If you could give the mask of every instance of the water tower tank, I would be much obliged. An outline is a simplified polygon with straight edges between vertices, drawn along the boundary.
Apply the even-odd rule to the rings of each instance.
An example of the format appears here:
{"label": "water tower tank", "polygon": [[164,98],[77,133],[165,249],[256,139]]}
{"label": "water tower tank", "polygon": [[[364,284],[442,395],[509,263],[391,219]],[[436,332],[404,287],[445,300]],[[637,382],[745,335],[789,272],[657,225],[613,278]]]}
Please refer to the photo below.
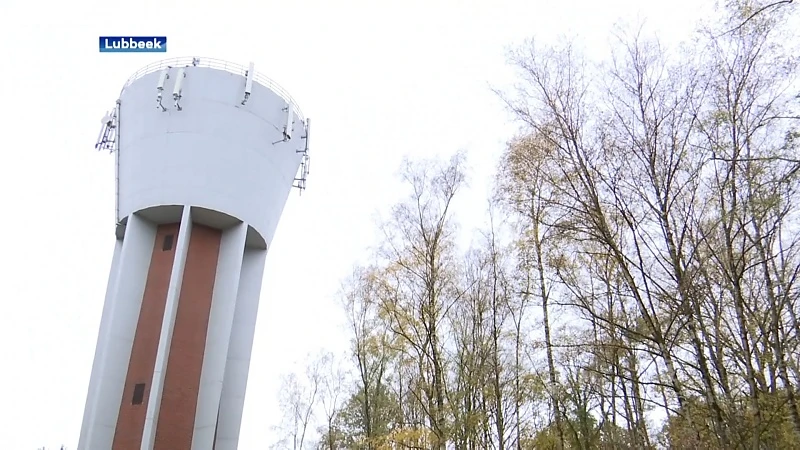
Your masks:
{"label": "water tower tank", "polygon": [[236,450],[265,258],[291,188],[304,189],[308,168],[309,122],[293,99],[275,83],[248,67],[210,58],[181,58],[161,61],[139,70],[125,84],[115,107],[104,118],[96,147],[114,152],[116,172],[116,241],[79,443],[79,450],[199,449]]}

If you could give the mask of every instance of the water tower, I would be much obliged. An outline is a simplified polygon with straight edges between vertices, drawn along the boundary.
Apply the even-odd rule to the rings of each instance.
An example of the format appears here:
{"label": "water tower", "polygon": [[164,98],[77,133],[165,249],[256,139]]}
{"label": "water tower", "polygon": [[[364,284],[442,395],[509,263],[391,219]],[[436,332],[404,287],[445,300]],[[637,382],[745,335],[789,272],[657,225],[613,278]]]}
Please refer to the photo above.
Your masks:
{"label": "water tower", "polygon": [[309,122],[296,103],[280,86],[248,67],[208,58],[179,58],[157,62],[136,72],[125,84],[115,106],[105,117],[96,148],[113,152],[116,170],[116,240],[80,436],[78,450],[237,450],[265,258],[291,188],[304,189],[309,167]]}

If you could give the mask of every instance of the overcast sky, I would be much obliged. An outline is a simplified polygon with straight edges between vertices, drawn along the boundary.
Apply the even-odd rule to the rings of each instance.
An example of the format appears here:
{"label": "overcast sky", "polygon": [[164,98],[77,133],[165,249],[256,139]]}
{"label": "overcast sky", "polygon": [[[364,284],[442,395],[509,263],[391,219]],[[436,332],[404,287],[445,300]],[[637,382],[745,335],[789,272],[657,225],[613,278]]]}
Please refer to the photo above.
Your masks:
{"label": "overcast sky", "polygon": [[[239,449],[262,449],[275,440],[269,428],[279,420],[276,396],[280,377],[308,353],[323,348],[343,352],[347,344],[336,297],[341,280],[376,241],[375,217],[402,194],[394,176],[403,157],[447,156],[460,149],[468,151],[472,189],[460,199],[456,213],[469,242],[473,227],[482,226],[489,183],[499,153],[516,128],[489,87],[506,87],[512,78],[505,61],[506,49],[532,36],[547,42],[562,33],[581,36],[594,53],[607,47],[609,29],[619,20],[644,20],[670,42],[687,36],[700,13],[699,0],[419,1],[275,1],[175,2],[164,0],[109,2],[77,0],[44,4],[25,0],[1,0],[0,13],[0,97],[4,102],[0,128],[0,237],[0,383],[4,405],[0,410],[0,450],[25,450],[62,445],[76,449],[114,242],[114,157],[93,150],[103,113],[113,106],[126,79],[141,67],[165,57],[208,56],[246,64],[253,61],[257,70],[286,88],[313,122],[312,169],[306,193],[291,195],[268,255]],[[168,54],[100,54],[97,37],[103,35],[167,35]]]}

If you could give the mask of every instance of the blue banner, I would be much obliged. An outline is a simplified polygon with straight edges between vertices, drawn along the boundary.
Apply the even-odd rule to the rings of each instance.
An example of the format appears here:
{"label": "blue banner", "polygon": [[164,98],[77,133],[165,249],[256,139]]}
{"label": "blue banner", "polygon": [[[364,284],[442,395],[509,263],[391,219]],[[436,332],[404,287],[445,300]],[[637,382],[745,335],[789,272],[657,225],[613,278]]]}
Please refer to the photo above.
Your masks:
{"label": "blue banner", "polygon": [[163,36],[102,36],[99,39],[99,48],[100,52],[167,52],[167,38]]}

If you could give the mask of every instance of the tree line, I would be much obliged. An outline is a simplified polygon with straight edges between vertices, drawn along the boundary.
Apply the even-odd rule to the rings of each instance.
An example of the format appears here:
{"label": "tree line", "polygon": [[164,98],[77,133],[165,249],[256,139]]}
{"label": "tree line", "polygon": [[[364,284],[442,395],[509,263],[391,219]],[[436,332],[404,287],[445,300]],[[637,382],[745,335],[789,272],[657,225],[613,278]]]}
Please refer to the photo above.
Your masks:
{"label": "tree line", "polygon": [[781,449],[800,448],[800,290],[800,196],[798,57],[791,46],[798,32],[784,26],[793,12],[792,3],[730,0],[684,46],[669,48],[641,30],[616,30],[610,59],[590,61],[573,41],[542,47],[531,41],[517,49],[509,59],[519,74],[518,90],[497,93],[522,125],[499,162],[487,226],[478,242],[466,251],[457,246],[452,202],[465,187],[465,157],[408,162],[402,172],[409,194],[381,225],[382,237],[371,265],[356,268],[342,286],[341,303],[348,320],[351,343],[347,359],[324,354],[310,362],[305,373],[287,375],[281,390],[282,423],[277,448],[338,450],[443,449]]}

